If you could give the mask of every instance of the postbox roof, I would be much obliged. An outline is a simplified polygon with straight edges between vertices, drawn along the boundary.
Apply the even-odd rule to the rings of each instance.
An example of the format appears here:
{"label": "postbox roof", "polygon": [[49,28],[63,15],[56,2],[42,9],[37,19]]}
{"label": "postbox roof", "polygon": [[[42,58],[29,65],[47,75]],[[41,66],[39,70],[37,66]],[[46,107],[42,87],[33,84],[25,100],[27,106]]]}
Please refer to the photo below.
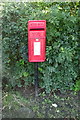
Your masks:
{"label": "postbox roof", "polygon": [[29,29],[42,28],[44,28],[45,30],[46,26],[46,20],[30,20],[29,19],[28,24]]}
{"label": "postbox roof", "polygon": [[38,21],[36,22],[40,21],[42,22],[43,21],[47,21],[45,20],[30,20],[27,22],[32,21],[33,22]]}

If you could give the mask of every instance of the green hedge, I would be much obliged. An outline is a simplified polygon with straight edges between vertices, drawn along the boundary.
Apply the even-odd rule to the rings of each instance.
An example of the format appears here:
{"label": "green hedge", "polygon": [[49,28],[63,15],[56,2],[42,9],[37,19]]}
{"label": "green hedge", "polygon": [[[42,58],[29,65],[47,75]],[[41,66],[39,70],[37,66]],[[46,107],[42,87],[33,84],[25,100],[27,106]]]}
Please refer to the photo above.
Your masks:
{"label": "green hedge", "polygon": [[3,40],[2,38],[3,46],[3,77],[9,78],[8,79],[8,80],[11,86],[15,87],[16,86],[20,87],[34,84],[34,63],[29,63],[28,60],[28,51],[27,46],[28,46],[27,42],[28,40],[27,35],[28,31],[27,30],[27,26],[28,20],[46,20],[47,22],[47,31],[46,42],[47,40],[46,49],[46,61],[42,63],[39,63],[39,85],[41,88],[45,88],[46,92],[48,93],[51,91],[59,89],[61,91],[72,89],[74,85],[76,80],[79,80],[80,76],[79,75],[79,54],[80,50],[79,45],[79,16],[79,3],[77,2],[69,2],[71,3],[63,2],[57,3],[53,2],[49,3],[41,2],[34,2],[28,3],[5,3],[3,13],[3,28],[2,32]]}

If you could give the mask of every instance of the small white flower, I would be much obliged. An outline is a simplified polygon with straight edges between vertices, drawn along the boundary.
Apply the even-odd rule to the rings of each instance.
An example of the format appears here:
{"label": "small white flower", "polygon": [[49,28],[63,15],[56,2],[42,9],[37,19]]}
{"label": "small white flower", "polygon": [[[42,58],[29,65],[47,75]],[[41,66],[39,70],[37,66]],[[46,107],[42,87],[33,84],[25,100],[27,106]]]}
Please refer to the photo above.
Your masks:
{"label": "small white flower", "polygon": [[59,110],[56,111],[59,112]]}
{"label": "small white flower", "polygon": [[52,104],[52,106],[57,107],[57,104]]}

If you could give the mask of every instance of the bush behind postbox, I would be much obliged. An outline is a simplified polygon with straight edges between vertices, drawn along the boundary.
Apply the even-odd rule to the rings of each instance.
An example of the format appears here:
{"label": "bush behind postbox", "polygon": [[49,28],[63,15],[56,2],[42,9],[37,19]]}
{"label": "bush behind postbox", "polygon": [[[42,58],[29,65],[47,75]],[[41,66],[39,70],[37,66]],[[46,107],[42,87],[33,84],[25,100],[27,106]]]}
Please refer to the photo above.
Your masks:
{"label": "bush behind postbox", "polygon": [[59,89],[62,91],[69,89],[72,89],[75,83],[76,79],[79,79],[80,76],[79,71],[79,65],[78,67],[79,61],[79,52],[80,50],[78,45],[79,43],[79,28],[78,30],[79,24],[79,19],[78,15],[79,11],[79,4],[78,2],[72,3],[47,3],[47,4],[42,2],[42,3],[13,3],[4,3],[3,16],[2,30],[2,34],[3,40],[2,39],[3,49],[3,54],[2,52],[3,58],[3,76],[7,77],[9,81],[9,84],[14,87],[17,86],[19,87],[26,86],[34,84],[34,66],[33,64],[28,62],[28,52],[27,45],[28,47],[27,40],[28,42],[27,35],[27,24],[28,20],[35,20],[35,18],[38,20],[46,20],[47,22],[47,31],[46,42],[47,40],[46,47],[46,61],[42,63],[39,64],[39,84],[41,88],[45,88],[46,92],[50,92],[51,90],[55,90]]}

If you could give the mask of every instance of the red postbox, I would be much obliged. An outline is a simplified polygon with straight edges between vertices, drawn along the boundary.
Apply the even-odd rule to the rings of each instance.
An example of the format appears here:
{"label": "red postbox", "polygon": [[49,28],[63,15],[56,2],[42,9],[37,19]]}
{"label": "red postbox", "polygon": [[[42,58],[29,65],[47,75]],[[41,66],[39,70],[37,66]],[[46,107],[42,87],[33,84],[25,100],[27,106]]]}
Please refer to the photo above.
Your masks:
{"label": "red postbox", "polygon": [[28,54],[29,62],[44,62],[45,60],[46,46],[46,21],[44,20],[29,20],[28,23]]}

